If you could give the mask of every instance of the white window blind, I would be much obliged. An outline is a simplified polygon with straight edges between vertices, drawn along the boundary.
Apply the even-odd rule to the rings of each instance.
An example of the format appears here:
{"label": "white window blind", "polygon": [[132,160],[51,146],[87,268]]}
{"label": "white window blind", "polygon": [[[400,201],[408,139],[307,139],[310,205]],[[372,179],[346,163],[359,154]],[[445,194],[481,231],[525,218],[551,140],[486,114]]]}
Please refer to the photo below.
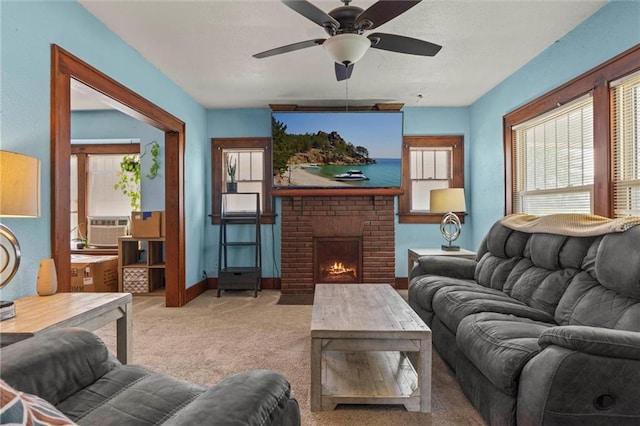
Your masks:
{"label": "white window blind", "polygon": [[[232,164],[236,164],[236,179],[238,192],[251,192],[260,194],[260,199],[263,200],[264,160],[264,151],[261,149],[243,149],[239,150],[227,149],[223,149],[223,159],[226,158]],[[236,203],[226,206],[226,211],[255,211],[255,200],[248,197],[234,197]],[[226,168],[223,163],[222,171],[223,177],[223,183],[230,181],[230,177],[227,172]]]}
{"label": "white window blind", "polygon": [[547,114],[517,126],[514,131],[514,212],[542,215],[557,213],[593,213],[593,181],[594,171],[593,126],[593,109],[592,100],[589,96],[558,108]]}
{"label": "white window blind", "polygon": [[121,154],[110,155],[100,154],[89,156],[88,169],[88,216],[129,216],[131,213],[131,207],[129,198],[119,190],[114,188],[118,180],[118,174],[120,171],[120,163],[123,157]]}
{"label": "white window blind", "polygon": [[411,147],[410,152],[411,205],[411,211],[416,212],[428,212],[430,209],[430,191],[435,189],[449,188],[452,176],[452,148],[447,147],[435,148]]}
{"label": "white window blind", "polygon": [[640,216],[640,72],[613,84],[612,91],[613,100],[612,105],[612,113],[613,123],[612,128],[614,175],[613,187],[614,191],[614,217],[633,216]]}

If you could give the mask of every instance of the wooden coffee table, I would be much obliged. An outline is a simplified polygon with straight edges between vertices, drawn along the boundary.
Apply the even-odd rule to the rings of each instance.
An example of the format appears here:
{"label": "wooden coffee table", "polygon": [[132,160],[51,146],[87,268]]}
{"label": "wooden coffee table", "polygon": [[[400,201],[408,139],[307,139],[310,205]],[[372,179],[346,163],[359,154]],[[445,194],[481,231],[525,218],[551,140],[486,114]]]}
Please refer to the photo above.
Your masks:
{"label": "wooden coffee table", "polygon": [[[311,325],[311,411],[332,410],[339,404],[403,404],[408,411],[431,412],[431,330],[395,290],[389,284],[316,284]],[[406,353],[413,355],[410,360]]]}
{"label": "wooden coffee table", "polygon": [[117,357],[124,364],[132,361],[132,295],[128,293],[59,293],[49,296],[41,296],[35,295],[22,298],[15,301],[16,309],[16,317],[0,322],[0,346],[14,343],[45,332],[64,327],[81,327],[93,331],[116,320],[117,344]]}

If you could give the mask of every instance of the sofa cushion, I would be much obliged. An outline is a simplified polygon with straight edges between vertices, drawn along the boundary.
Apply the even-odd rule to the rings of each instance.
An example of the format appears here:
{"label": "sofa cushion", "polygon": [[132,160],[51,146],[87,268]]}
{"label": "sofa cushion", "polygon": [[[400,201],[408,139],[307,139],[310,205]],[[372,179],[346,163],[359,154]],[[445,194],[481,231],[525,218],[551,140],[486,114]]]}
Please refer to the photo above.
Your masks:
{"label": "sofa cushion", "polygon": [[560,325],[578,325],[611,328],[621,330],[640,331],[640,301],[626,296],[606,288],[587,272],[582,272],[574,278],[562,297],[555,313],[555,321]]}
{"label": "sofa cushion", "polygon": [[[622,233],[614,233],[605,235],[601,240],[597,251],[595,265],[595,276],[602,285],[611,290],[636,299],[640,299],[640,256],[637,255],[640,244],[640,226],[636,226]],[[629,254],[636,253],[636,256]]]}
{"label": "sofa cushion", "polygon": [[127,425],[152,425],[161,423],[205,391],[205,387],[185,382],[157,373],[151,372],[141,367],[127,365],[112,370],[96,381],[60,403],[57,408],[73,420],[82,424],[100,424],[101,420],[109,419],[110,424]]}
{"label": "sofa cushion", "polygon": [[433,309],[436,315],[451,331],[455,333],[461,321],[467,316],[483,312],[494,312],[514,315],[534,320],[553,323],[553,316],[543,311],[528,306],[524,303],[510,297],[501,291],[478,286],[474,287],[462,286],[451,286],[440,289],[433,298]]}
{"label": "sofa cushion", "polygon": [[514,269],[523,258],[520,257],[507,259],[496,256],[491,253],[486,253],[479,261],[474,276],[476,282],[482,286],[498,290],[502,290],[513,269]]}
{"label": "sofa cushion", "polygon": [[497,257],[504,258],[523,257],[526,246],[531,235],[529,234],[513,230],[504,226],[498,221],[492,227],[489,231],[484,241],[486,245],[487,250]]}
{"label": "sofa cushion", "polygon": [[501,290],[508,276],[519,260],[524,257],[525,252],[530,235],[522,232],[512,230],[496,222],[483,240],[481,245],[478,250],[478,256],[479,262],[475,272],[475,279],[477,283],[483,286]]}
{"label": "sofa cushion", "polygon": [[572,268],[552,270],[537,266],[531,259],[524,258],[514,267],[503,288],[504,293],[524,303],[529,306],[546,312],[552,316],[555,312],[559,301],[569,284],[572,278],[576,275],[578,271]]}
{"label": "sofa cushion", "polygon": [[265,370],[250,370],[228,376],[200,395],[190,404],[166,422],[166,426],[201,425],[210,424],[248,426],[273,424],[282,419],[279,425],[291,426],[300,424],[298,401],[292,398],[291,386],[284,376],[273,371]]}
{"label": "sofa cushion", "polygon": [[[40,396],[54,405],[74,394],[78,390],[87,386],[112,369],[120,365],[119,361],[110,355],[108,349],[100,339],[95,335],[79,328],[67,329],[64,333],[56,333],[52,339],[39,339],[37,352],[30,349],[34,344],[33,337],[2,348],[2,379],[15,388],[28,393]],[[25,350],[30,352],[29,359],[24,356]],[[64,370],[58,367],[64,365]]]}
{"label": "sofa cushion", "polygon": [[456,336],[457,345],[461,351],[483,374],[490,381],[503,392],[515,397],[518,390],[518,378],[525,364],[541,350],[538,344],[538,338],[542,333],[554,325],[510,315],[487,312],[465,317],[460,323]]}
{"label": "sofa cushion", "polygon": [[440,276],[436,275],[425,275],[415,278],[409,287],[408,292],[409,301],[416,304],[422,309],[431,312],[433,311],[432,302],[433,298],[437,291],[445,287],[455,286],[458,288],[462,288],[466,287],[473,288],[481,287],[473,281]]}

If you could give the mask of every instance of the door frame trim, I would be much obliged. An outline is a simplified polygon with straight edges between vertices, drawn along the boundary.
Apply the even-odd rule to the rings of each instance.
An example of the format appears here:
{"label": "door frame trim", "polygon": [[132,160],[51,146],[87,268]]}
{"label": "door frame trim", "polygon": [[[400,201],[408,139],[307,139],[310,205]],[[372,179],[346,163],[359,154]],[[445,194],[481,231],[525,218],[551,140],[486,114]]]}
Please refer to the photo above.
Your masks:
{"label": "door frame trim", "polygon": [[184,173],[185,123],[164,110],[53,43],[51,49],[51,252],[57,268],[58,288],[61,292],[70,292],[71,255],[70,244],[70,181],[71,79],[75,79],[92,88],[100,94],[101,101],[126,114],[165,132],[165,173],[166,259],[172,259],[165,266],[165,295],[167,307],[178,307],[186,304],[185,273],[184,201]]}

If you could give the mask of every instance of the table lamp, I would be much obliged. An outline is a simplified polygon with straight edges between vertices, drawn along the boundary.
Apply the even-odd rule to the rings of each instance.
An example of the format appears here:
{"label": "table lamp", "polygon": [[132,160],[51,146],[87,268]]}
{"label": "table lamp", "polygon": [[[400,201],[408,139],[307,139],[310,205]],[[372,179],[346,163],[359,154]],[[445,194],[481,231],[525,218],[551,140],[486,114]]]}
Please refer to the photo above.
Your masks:
{"label": "table lamp", "polygon": [[435,213],[445,213],[440,224],[440,229],[444,239],[448,241],[448,245],[442,245],[441,248],[446,251],[458,251],[461,247],[452,245],[452,242],[456,240],[460,235],[461,227],[460,219],[455,212],[465,212],[466,208],[464,192],[464,188],[447,188],[445,189],[435,189],[430,191],[430,212]]}
{"label": "table lamp", "polygon": [[[0,217],[12,217],[16,218],[39,217],[40,213],[40,160],[26,155],[0,150]],[[16,274],[20,263],[20,246],[14,233],[5,225],[0,222],[0,289],[4,288]],[[1,301],[0,306],[0,320],[11,318],[15,316],[15,307],[13,302]]]}

